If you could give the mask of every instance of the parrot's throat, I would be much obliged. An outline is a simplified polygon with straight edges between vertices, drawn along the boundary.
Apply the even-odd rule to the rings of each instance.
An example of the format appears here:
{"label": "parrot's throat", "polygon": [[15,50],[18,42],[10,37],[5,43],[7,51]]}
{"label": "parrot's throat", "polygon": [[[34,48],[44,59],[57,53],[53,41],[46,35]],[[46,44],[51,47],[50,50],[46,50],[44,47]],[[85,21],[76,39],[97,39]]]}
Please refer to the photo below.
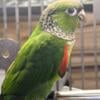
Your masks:
{"label": "parrot's throat", "polygon": [[69,33],[65,34],[67,33],[63,31],[52,18],[53,17],[49,16],[45,19],[44,20],[43,19],[41,23],[44,31],[48,32],[53,35],[58,36],[56,37],[61,38],[65,40],[72,40],[70,41],[75,40],[75,34],[73,33]]}

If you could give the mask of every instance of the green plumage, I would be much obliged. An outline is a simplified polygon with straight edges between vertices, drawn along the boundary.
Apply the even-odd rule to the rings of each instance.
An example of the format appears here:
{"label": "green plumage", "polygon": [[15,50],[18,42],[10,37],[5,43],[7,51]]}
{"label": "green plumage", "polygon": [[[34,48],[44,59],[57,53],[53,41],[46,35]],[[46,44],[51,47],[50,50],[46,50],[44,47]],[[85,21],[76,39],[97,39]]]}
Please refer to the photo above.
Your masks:
{"label": "green plumage", "polygon": [[[58,73],[58,71],[62,56],[63,56],[63,50],[65,42],[64,40],[58,38],[44,32],[43,32],[37,36],[29,38],[29,39],[19,52],[17,57],[10,67],[7,73],[7,75],[3,84],[3,88],[2,93],[8,95],[13,94],[23,96],[23,95],[27,96],[32,94],[32,96],[37,98],[37,97],[41,98],[43,97],[44,99],[50,90],[55,81],[59,78]],[[27,48],[24,48],[24,46],[27,46]],[[32,99],[28,99],[26,100],[30,100]],[[34,45],[34,49],[33,47]],[[19,63],[20,62],[22,63]],[[32,93],[31,92],[32,90]]]}
{"label": "green plumage", "polygon": [[[62,75],[60,75],[60,73],[65,74],[59,71],[64,70],[66,71],[66,65],[65,60],[67,60],[69,61],[70,54],[75,41],[75,40],[72,36],[74,31],[78,24],[79,19],[78,16],[78,12],[73,16],[68,12],[64,12],[70,8],[75,8],[76,10],[81,7],[81,5],[78,0],[77,1],[77,2],[74,0],[59,0],[49,5],[47,8],[43,13],[37,26],[35,30],[26,42],[21,48],[16,58],[12,63],[9,68],[6,74],[6,76],[2,86],[2,95],[4,95],[4,100],[44,100],[47,96],[51,90],[51,89],[54,84]],[[65,45],[68,46],[68,50],[67,54],[64,51],[64,47]],[[64,62],[64,66],[61,67],[65,69],[63,69],[60,68],[62,61],[62,57]],[[66,56],[67,55],[68,55],[68,57]]]}

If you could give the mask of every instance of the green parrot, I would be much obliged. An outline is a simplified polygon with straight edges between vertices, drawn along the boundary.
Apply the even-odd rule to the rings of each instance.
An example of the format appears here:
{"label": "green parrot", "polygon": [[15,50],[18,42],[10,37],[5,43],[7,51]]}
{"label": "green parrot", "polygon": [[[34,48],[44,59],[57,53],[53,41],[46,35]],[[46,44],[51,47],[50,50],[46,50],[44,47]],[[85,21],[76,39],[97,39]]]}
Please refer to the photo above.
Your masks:
{"label": "green parrot", "polygon": [[43,100],[47,97],[50,92],[52,87],[57,80],[64,76],[65,73],[68,68],[68,64],[73,46],[75,42],[75,30],[79,24],[79,20],[84,20],[85,14],[83,9],[83,5],[81,4],[80,0],[57,0],[48,5],[48,6],[43,12],[37,25],[36,28],[24,45],[20,49],[16,58],[12,63],[8,69],[3,83],[2,86],[2,95],[4,96],[4,100]]}

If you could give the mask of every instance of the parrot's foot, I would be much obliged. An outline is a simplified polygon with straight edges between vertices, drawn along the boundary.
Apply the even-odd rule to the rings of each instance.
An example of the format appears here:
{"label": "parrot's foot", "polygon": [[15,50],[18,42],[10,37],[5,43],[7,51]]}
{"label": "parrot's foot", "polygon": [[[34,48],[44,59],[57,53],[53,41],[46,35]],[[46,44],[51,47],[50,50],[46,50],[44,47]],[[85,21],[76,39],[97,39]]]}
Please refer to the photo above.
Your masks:
{"label": "parrot's foot", "polygon": [[65,84],[66,86],[70,86],[71,83],[70,80],[66,80]]}
{"label": "parrot's foot", "polygon": [[4,100],[3,97],[3,95],[0,95],[0,100]]}
{"label": "parrot's foot", "polygon": [[48,96],[46,99],[47,100],[56,100],[56,96],[54,91],[52,91]]}

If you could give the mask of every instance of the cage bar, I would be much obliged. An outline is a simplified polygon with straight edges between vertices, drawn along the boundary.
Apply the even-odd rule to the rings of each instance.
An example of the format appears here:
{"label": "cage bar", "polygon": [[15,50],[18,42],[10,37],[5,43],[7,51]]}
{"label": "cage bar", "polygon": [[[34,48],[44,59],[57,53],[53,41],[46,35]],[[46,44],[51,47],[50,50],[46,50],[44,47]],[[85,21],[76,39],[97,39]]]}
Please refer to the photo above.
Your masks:
{"label": "cage bar", "polygon": [[30,35],[32,31],[32,18],[31,9],[32,11],[31,6],[31,0],[28,0],[28,34]]}
{"label": "cage bar", "polygon": [[94,17],[93,24],[93,45],[94,57],[94,64],[95,76],[96,83],[96,87],[97,89],[99,84],[97,83],[99,83],[98,80],[98,70],[99,72],[98,67],[97,54],[97,44],[96,46],[97,42],[96,36],[97,38],[96,33],[97,33],[96,30],[96,21]]}
{"label": "cage bar", "polygon": [[4,31],[3,36],[6,37],[7,35],[6,36],[8,26],[7,25],[7,11],[6,4],[6,0],[3,0],[3,17],[4,27]]}
{"label": "cage bar", "polygon": [[15,10],[15,14],[16,24],[16,36],[19,43],[19,45],[21,41],[20,38],[20,29],[19,16],[19,5],[18,0],[16,0]]}
{"label": "cage bar", "polygon": [[84,22],[81,21],[80,24],[80,34],[81,42],[80,40],[81,44],[81,50],[80,48],[81,52],[80,50],[81,58],[81,79],[82,81],[81,82],[81,86],[83,90],[84,88],[84,83],[85,77],[84,76],[85,70],[84,57],[84,31],[83,26],[84,28]]}

